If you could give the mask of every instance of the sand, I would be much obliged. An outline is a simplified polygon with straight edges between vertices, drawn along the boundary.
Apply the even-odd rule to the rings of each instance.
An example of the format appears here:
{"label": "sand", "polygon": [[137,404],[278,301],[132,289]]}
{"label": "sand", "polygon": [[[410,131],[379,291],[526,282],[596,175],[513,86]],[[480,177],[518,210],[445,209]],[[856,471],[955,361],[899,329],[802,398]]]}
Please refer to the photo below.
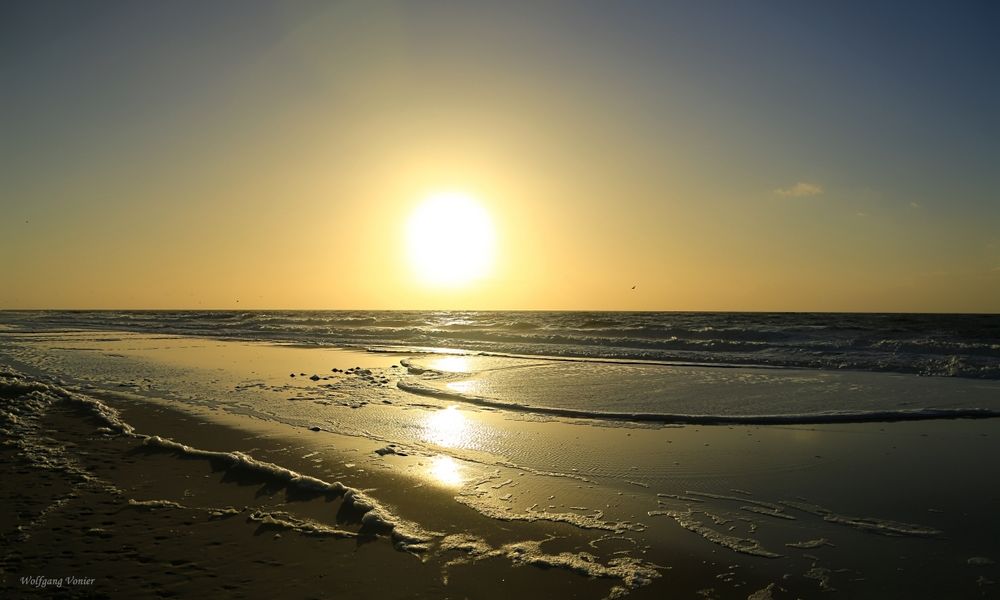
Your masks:
{"label": "sand", "polygon": [[4,332],[0,347],[5,383],[0,396],[5,412],[0,522],[3,597],[70,595],[102,597],[475,598],[746,597],[991,597],[997,594],[1000,524],[995,517],[999,438],[995,419],[813,425],[671,425],[587,420],[495,409],[406,394],[394,385],[404,375],[402,356],[195,339],[91,332],[30,335]]}

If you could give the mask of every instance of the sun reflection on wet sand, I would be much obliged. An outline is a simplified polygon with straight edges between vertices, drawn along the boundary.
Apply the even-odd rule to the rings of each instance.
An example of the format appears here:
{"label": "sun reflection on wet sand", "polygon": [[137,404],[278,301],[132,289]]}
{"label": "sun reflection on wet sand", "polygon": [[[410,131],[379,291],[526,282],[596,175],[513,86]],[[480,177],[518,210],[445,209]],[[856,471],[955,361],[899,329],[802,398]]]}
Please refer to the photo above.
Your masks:
{"label": "sun reflection on wet sand", "polygon": [[427,368],[436,371],[447,373],[468,373],[472,371],[471,362],[467,356],[447,356],[435,358],[427,362]]}
{"label": "sun reflection on wet sand", "polygon": [[424,440],[446,447],[453,447],[463,444],[469,436],[469,422],[457,407],[452,405],[432,413],[424,420],[423,428]]}
{"label": "sun reflection on wet sand", "polygon": [[461,474],[462,468],[453,458],[443,455],[437,455],[433,460],[430,469],[431,476],[440,483],[455,486],[460,485],[465,481]]}

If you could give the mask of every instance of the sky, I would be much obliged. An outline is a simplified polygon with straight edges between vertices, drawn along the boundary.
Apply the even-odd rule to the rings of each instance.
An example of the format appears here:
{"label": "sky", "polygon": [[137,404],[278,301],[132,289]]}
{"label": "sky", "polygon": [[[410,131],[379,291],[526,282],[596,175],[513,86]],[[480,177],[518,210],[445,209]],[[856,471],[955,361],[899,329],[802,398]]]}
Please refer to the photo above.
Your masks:
{"label": "sky", "polygon": [[[306,2],[0,2],[0,308],[480,309],[1000,312],[1000,13],[997,2],[587,2]],[[493,260],[467,283],[442,285],[414,269],[407,230],[423,202],[443,192],[463,195],[490,217]]]}

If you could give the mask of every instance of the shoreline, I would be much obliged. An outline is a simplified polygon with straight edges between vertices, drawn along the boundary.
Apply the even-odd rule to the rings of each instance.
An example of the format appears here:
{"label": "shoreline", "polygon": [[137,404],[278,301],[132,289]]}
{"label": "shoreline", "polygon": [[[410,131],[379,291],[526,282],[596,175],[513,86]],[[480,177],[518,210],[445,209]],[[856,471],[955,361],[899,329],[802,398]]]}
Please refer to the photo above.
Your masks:
{"label": "shoreline", "polygon": [[[232,450],[203,450],[205,446],[213,448],[240,448],[252,439],[258,456],[288,458],[288,432],[279,433],[271,423],[235,428],[164,407],[144,407],[121,411],[134,417],[145,412],[146,426],[155,423],[160,434],[169,432],[184,441],[199,440],[199,449],[144,434],[136,427],[138,437],[105,433],[94,438],[93,433],[107,427],[108,421],[84,404],[55,403],[41,421],[75,449],[86,449],[87,460],[66,469],[54,468],[56,481],[85,471],[87,481],[70,489],[22,506],[6,485],[3,505],[23,511],[32,504],[47,504],[28,528],[14,529],[28,538],[13,541],[3,563],[4,587],[15,593],[25,592],[19,579],[38,571],[67,569],[94,573],[93,579],[115,583],[113,588],[96,588],[125,598],[159,589],[195,590],[180,583],[177,571],[148,571],[143,567],[154,559],[127,563],[111,549],[101,551],[117,563],[109,570],[91,556],[94,541],[110,540],[154,554],[157,546],[170,546],[172,552],[215,546],[241,547],[247,555],[272,552],[258,542],[246,547],[253,538],[295,538],[294,545],[284,551],[309,569],[295,577],[319,579],[331,567],[326,563],[340,555],[343,568],[356,573],[354,580],[363,597],[412,597],[413,590],[399,590],[391,580],[372,588],[381,569],[399,570],[411,586],[420,581],[428,598],[475,592],[474,578],[462,575],[464,548],[429,550],[394,543],[391,534],[379,525],[366,534],[366,514],[395,515],[395,510],[370,502],[357,511],[342,501],[360,491],[328,489],[324,482],[253,458],[249,465],[226,464]],[[433,507],[452,499],[446,491],[426,487],[407,490],[405,511],[430,515]],[[9,455],[13,464],[22,463],[16,473],[33,488],[53,486],[53,469],[40,469]],[[614,580],[581,578],[569,567],[558,584],[590,588],[592,598],[609,592]],[[165,522],[149,531],[129,532],[116,518],[134,513]],[[121,583],[113,573],[130,567],[142,573],[143,584],[137,589]],[[240,588],[249,587],[242,562],[227,571],[217,564],[212,578],[245,576]],[[285,588],[279,583],[269,592],[258,587],[264,580],[253,577],[253,593],[244,588],[239,595],[266,598]],[[368,484],[397,485],[401,478],[370,471],[362,477]],[[516,524],[517,538],[547,536],[534,524]],[[456,504],[460,522],[485,521],[478,513]],[[329,548],[311,566],[307,558],[320,541],[342,549]],[[421,534],[404,533],[403,539],[419,547],[425,540]],[[448,586],[445,590],[440,570],[453,560]],[[79,538],[73,535],[54,541],[48,536],[78,529]],[[546,561],[553,556],[539,551],[533,560]],[[204,539],[192,546],[192,539],[173,544],[178,537]],[[433,532],[436,538],[448,540],[448,532]],[[51,557],[44,554],[47,547],[60,548]],[[363,547],[371,558],[359,557],[356,551]],[[509,566],[494,565],[490,571],[506,571]],[[183,564],[197,563],[190,555]],[[215,531],[200,531],[207,524]],[[464,589],[457,581],[474,586]],[[62,556],[75,547],[70,558]]]}
{"label": "shoreline", "polygon": [[[336,561],[358,577],[348,588],[357,596],[383,597],[391,592],[365,588],[363,581],[389,569],[430,597],[502,597],[502,589],[483,591],[483,580],[515,582],[520,596],[541,597],[571,589],[581,598],[605,598],[616,585],[631,597],[693,594],[712,587],[711,597],[744,598],[771,585],[772,597],[810,597],[827,585],[850,597],[878,597],[891,589],[926,598],[947,588],[986,593],[997,567],[964,563],[976,557],[995,559],[995,523],[985,519],[995,486],[984,489],[972,474],[960,478],[955,463],[978,455],[980,468],[989,473],[999,441],[988,421],[931,421],[813,426],[690,425],[666,427],[529,418],[499,410],[400,402],[397,392],[364,375],[308,383],[326,395],[310,395],[280,362],[328,364],[338,356],[354,366],[362,355],[184,339],[173,346],[160,338],[146,346],[140,334],[105,343],[113,356],[92,364],[94,341],[20,347],[20,355],[55,373],[93,374],[91,365],[118,362],[140,383],[140,365],[155,383],[120,388],[112,371],[101,376],[108,386],[80,380],[78,389],[116,409],[137,431],[210,452],[240,453],[303,475],[364,490],[391,514],[437,535],[419,556],[393,549],[389,538],[358,545],[355,530],[336,520],[338,498],[299,498],[273,479],[258,475],[252,484],[231,469],[214,469],[211,456],[193,457],[173,446],[165,451],[120,446],[122,438],[89,440],[72,416],[54,416],[49,436],[64,436],[87,457],[100,456],[89,468],[121,490],[148,491],[129,500],[174,502],[182,507],[123,508],[122,501],[91,492],[52,509],[54,524],[62,511],[91,510],[102,519],[74,515],[91,527],[60,538],[41,538],[19,565],[72,564],[73,557],[45,553],[47,548],[66,548],[78,560],[105,528],[113,539],[139,549],[152,543],[147,533],[131,532],[111,512],[139,515],[149,529],[159,521],[197,541],[188,551],[223,539],[221,546],[240,549],[243,565],[254,564],[276,539],[287,546],[281,564],[316,584],[324,571],[307,556],[320,544],[338,548]],[[564,461],[584,460],[588,468],[546,467],[530,454],[477,458],[458,438],[400,438],[409,426],[444,417],[442,434],[457,422],[472,432],[518,433],[522,448],[564,447]],[[895,561],[878,566],[886,552],[912,555],[915,565],[945,552],[952,556],[934,580],[897,581]],[[311,432],[308,420],[277,421],[263,413],[241,412],[239,398],[262,396],[267,406],[330,416],[330,423]],[[346,418],[374,424],[385,418],[389,414],[405,427],[396,434],[356,434]],[[131,555],[108,555],[107,560],[168,587],[172,577],[155,576]],[[323,404],[339,387],[370,398],[366,404]],[[932,480],[913,479],[899,469],[912,460],[932,468]],[[204,403],[160,394],[161,388],[202,390]],[[37,478],[59,485],[24,466],[17,486],[42,490]],[[241,511],[221,519],[194,508],[239,509],[243,506],[267,510]],[[206,355],[229,356],[225,372],[200,362]],[[245,581],[226,594],[263,597]],[[254,369],[276,361],[273,386]],[[637,468],[621,470],[602,463],[621,455]],[[57,491],[36,502],[53,507],[66,493]],[[779,558],[743,552],[754,544]],[[229,405],[212,404],[219,393],[234,396]],[[222,580],[240,570],[213,566]],[[5,586],[11,586],[12,564],[4,560]],[[2,500],[10,515],[15,497],[6,492]],[[795,443],[817,455],[788,452]],[[437,473],[438,456],[453,470]],[[290,597],[311,597],[305,586]],[[372,562],[348,548],[364,548]],[[123,586],[106,593],[127,597]]]}

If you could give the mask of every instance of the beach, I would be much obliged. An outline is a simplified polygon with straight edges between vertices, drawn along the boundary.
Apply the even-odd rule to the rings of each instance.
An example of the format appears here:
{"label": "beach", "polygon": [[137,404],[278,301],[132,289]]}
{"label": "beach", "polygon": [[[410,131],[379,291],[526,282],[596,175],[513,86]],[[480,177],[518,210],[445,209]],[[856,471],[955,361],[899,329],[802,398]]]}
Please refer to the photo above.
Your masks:
{"label": "beach", "polygon": [[0,598],[162,599],[693,600],[1000,600],[1000,79],[1000,2],[339,2],[212,1],[90,2],[11,0],[0,4],[0,509]]}
{"label": "beach", "polygon": [[249,597],[609,598],[628,597],[783,598],[996,597],[1000,525],[995,516],[1000,445],[995,416],[1000,396],[996,379],[746,365],[718,365],[474,352],[455,347],[422,352],[406,347],[336,347],[270,340],[30,324],[19,317],[0,331],[5,476],[2,488],[3,592],[6,597],[59,594],[101,597]]}

